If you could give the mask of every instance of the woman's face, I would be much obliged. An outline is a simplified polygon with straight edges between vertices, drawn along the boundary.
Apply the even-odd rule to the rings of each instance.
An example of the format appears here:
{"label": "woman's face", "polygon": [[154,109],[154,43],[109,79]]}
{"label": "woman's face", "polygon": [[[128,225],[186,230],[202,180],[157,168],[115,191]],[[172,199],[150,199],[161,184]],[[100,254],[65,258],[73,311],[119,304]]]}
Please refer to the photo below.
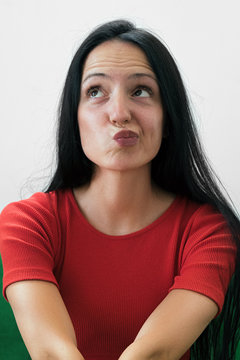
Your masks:
{"label": "woman's face", "polygon": [[135,45],[117,40],[112,40],[99,45],[90,52],[84,64],[81,85],[81,94],[78,111],[78,121],[82,148],[87,157],[99,167],[103,169],[123,171],[149,165],[151,161],[158,152],[161,145],[163,130],[163,110],[158,86],[155,74],[151,68],[143,51]]}

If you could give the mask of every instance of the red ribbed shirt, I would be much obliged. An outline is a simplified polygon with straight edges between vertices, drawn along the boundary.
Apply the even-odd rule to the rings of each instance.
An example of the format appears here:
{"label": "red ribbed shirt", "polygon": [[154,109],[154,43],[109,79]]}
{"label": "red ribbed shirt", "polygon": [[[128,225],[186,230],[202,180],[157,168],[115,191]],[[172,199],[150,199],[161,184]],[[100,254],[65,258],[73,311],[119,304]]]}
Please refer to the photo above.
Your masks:
{"label": "red ribbed shirt", "polygon": [[[229,282],[234,271],[235,259],[235,248],[223,217],[208,205],[200,205],[178,195],[163,215],[148,226],[136,232],[127,235],[117,236],[106,235],[97,230],[85,219],[74,198],[71,189],[47,193],[37,193],[28,199],[10,204],[2,211],[0,226],[0,247],[4,270],[3,287],[4,295],[7,285],[17,281],[35,279],[50,281],[57,285],[70,315],[76,333],[78,348],[86,360],[116,360],[128,345],[133,342],[142,325],[153,311],[172,289],[187,289],[204,294],[216,302],[221,312]],[[181,359],[190,359],[190,350]]]}

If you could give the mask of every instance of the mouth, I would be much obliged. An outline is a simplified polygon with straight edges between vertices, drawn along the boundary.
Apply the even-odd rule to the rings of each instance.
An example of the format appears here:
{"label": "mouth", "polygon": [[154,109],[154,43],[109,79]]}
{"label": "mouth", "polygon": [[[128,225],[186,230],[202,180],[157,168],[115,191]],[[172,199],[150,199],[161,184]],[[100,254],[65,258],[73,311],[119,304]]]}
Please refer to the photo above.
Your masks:
{"label": "mouth", "polygon": [[139,138],[138,134],[132,131],[128,130],[122,130],[114,135],[113,140],[115,140],[118,144],[119,145],[124,147],[125,146],[133,146],[136,144],[137,144]]}

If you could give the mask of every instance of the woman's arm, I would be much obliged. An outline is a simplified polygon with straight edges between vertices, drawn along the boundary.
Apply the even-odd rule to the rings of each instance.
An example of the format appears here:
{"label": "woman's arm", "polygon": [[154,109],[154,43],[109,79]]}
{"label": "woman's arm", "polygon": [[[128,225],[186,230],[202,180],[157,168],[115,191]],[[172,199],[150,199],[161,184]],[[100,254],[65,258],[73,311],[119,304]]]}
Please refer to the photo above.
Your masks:
{"label": "woman's arm", "polygon": [[214,301],[203,295],[192,291],[180,289],[176,289],[171,291],[161,303],[153,312],[146,321],[140,330],[134,342],[124,351],[118,360],[179,360],[183,355],[191,346],[200,335],[217,313],[218,307]]}
{"label": "woman's arm", "polygon": [[35,280],[27,280],[14,283],[7,287],[6,294],[13,311],[21,334],[32,359],[35,360],[85,360],[77,348],[76,338],[72,323],[61,296],[57,288],[53,283]]}

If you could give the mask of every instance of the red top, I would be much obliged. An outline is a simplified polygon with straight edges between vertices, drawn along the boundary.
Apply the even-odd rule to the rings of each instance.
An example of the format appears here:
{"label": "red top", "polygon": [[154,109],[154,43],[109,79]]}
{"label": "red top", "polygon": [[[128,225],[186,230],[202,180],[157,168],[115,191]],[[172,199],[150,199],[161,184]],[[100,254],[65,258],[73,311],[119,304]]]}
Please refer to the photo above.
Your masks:
{"label": "red top", "polygon": [[[4,272],[3,285],[4,291],[9,284],[20,280],[39,279],[52,282],[58,286],[73,323],[75,330],[79,349],[86,360],[116,360],[128,345],[133,342],[142,325],[152,312],[171,290],[178,288],[191,290],[204,294],[216,302],[220,312],[222,308],[226,291],[231,277],[234,271],[235,259],[235,248],[223,217],[208,205],[200,205],[182,197],[177,197],[164,214],[147,227],[131,234],[119,236],[112,236],[101,233],[88,223],[82,214],[75,200],[72,191],[68,189],[63,191],[54,191],[50,193],[37,193],[28,199],[10,204],[3,210],[0,219],[0,243]],[[186,360],[190,358],[189,350],[182,359]]]}

